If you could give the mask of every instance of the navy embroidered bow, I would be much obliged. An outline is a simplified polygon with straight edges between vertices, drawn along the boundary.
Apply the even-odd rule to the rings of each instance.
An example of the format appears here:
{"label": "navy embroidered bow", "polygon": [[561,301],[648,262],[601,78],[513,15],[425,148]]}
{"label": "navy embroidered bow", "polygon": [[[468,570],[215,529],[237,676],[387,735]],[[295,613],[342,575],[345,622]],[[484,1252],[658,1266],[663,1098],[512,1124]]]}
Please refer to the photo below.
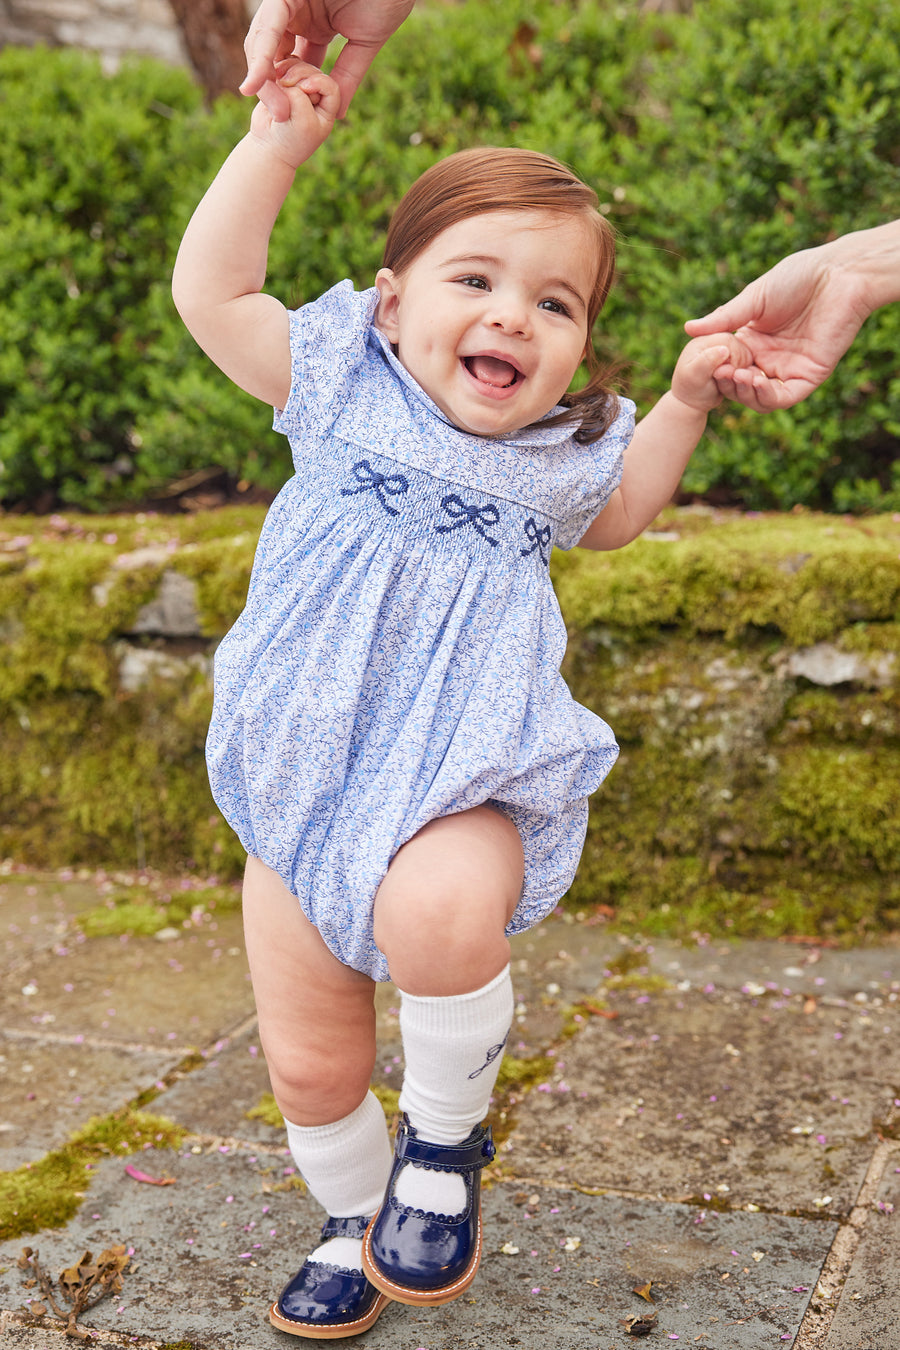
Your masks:
{"label": "navy embroidered bow", "polygon": [[382,507],[391,515],[398,515],[399,511],[386,500],[386,496],[395,496],[405,493],[409,487],[409,481],[401,474],[386,476],[372,469],[369,460],[362,460],[353,465],[353,472],[360,486],[353,488],[341,488],[341,495],[355,495],[370,489],[374,490]]}
{"label": "navy embroidered bow", "polygon": [[543,562],[547,563],[548,559],[544,550],[549,546],[551,538],[551,529],[548,524],[539,529],[534,518],[528,518],[525,522],[524,527],[526,535],[532,542],[531,547],[520,549],[520,555],[528,556],[537,550]]}
{"label": "navy embroidered bow", "polygon": [[485,527],[497,525],[499,518],[499,510],[493,505],[479,506],[475,504],[467,504],[455,493],[442,498],[441,506],[452,519],[453,523],[435,526],[438,533],[446,533],[469,524],[491,545],[496,545],[499,541],[487,534]]}

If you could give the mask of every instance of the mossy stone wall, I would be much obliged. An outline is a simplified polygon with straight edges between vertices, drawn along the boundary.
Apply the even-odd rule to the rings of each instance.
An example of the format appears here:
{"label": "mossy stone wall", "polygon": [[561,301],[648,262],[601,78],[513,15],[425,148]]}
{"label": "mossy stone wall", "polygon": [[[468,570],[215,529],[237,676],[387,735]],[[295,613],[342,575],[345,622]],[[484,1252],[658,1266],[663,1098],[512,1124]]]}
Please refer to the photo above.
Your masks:
{"label": "mossy stone wall", "polygon": [[[645,536],[621,552],[555,554],[552,570],[571,635],[565,671],[575,695],[611,723],[623,748],[618,764],[595,798],[584,861],[567,903],[659,932],[859,934],[900,924],[900,519],[730,514],[688,509],[668,512]],[[257,508],[235,508],[193,516],[0,518],[0,853],[38,868],[82,864],[239,874],[243,854],[209,797],[203,762],[212,651],[241,608],[263,512]]]}

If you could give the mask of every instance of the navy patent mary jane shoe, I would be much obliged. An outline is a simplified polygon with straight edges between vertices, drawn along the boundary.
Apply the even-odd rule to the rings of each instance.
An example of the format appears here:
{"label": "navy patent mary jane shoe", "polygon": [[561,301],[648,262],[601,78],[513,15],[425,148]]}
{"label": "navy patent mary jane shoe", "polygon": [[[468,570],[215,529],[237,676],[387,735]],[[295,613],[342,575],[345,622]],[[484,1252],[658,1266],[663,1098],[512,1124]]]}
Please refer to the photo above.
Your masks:
{"label": "navy patent mary jane shoe", "polygon": [[[270,1311],[269,1320],[276,1328],[294,1335],[311,1338],[337,1338],[357,1335],[370,1328],[390,1300],[384,1293],[373,1287],[362,1273],[334,1265],[307,1260],[296,1275],[288,1283]],[[369,1221],[367,1217],[329,1218],[321,1230],[322,1241],[337,1237],[362,1238]]]}
{"label": "navy patent mary jane shoe", "polygon": [[[478,1126],[464,1142],[453,1146],[433,1144],[420,1140],[404,1115],[397,1132],[394,1160],[382,1207],[367,1229],[363,1244],[363,1270],[371,1283],[395,1301],[415,1305],[435,1305],[455,1299],[471,1285],[481,1259],[482,1241],[480,1194],[480,1170],[492,1160],[495,1151],[489,1128]],[[436,1170],[462,1174],[466,1189],[466,1207],[462,1213],[450,1217],[410,1208],[399,1203],[393,1193],[399,1172],[406,1163],[414,1163]]]}

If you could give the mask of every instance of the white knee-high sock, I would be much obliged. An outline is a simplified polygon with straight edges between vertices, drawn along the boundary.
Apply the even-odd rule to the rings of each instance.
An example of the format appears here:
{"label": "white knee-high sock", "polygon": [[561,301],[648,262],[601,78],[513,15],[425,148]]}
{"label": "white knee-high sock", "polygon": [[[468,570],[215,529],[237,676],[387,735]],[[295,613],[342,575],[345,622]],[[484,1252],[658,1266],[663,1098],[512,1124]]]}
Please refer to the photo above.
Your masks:
{"label": "white knee-high sock", "polygon": [[[419,1137],[431,1143],[452,1144],[462,1142],[485,1117],[513,1017],[514,1003],[509,966],[483,988],[466,994],[440,997],[401,995],[400,1024],[406,1069],[399,1103]],[[428,1171],[415,1165],[407,1165],[400,1174],[395,1191],[399,1202],[431,1212],[455,1214],[465,1206],[465,1187],[460,1175]]]}
{"label": "white knee-high sock", "polygon": [[[392,1162],[392,1153],[383,1109],[371,1090],[356,1110],[340,1120],[323,1126],[302,1127],[285,1120],[290,1152],[312,1195],[329,1215],[335,1217],[372,1216],[381,1205]],[[315,1249],[309,1258],[361,1270],[361,1240],[341,1237],[332,1239]]]}

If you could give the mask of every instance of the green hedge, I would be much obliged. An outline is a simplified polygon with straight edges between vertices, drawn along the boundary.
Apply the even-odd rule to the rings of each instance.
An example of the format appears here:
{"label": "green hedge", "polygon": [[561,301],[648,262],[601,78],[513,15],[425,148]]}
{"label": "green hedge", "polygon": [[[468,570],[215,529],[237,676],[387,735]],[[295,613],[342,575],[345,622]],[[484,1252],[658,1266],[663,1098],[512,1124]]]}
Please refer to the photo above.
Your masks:
{"label": "green hedge", "polygon": [[[758,0],[701,0],[690,15],[643,14],[637,5],[518,0],[498,5],[422,3],[381,55],[345,122],[301,175],[276,230],[270,255],[270,287],[290,304],[312,297],[346,274],[367,285],[375,272],[390,209],[410,181],[436,158],[472,143],[512,143],[554,152],[594,184],[621,238],[619,283],[603,320],[600,349],[629,363],[628,385],[644,409],[664,389],[683,339],[683,319],[703,312],[790,250],[900,214],[900,48],[894,0]],[[222,158],[247,127],[249,104],[234,97],[207,111],[187,74],[144,61],[105,77],[96,60],[75,51],[0,50],[0,173],[4,186],[0,208],[0,502],[46,506],[62,502],[93,509],[146,498],[179,475],[210,464],[272,489],[289,471],[283,441],[269,430],[270,413],[231,387],[196,350],[173,312],[169,294],[170,269],[185,221]],[[900,508],[900,473],[897,469],[900,308],[873,316],[834,377],[801,408],[761,419],[731,407],[717,415],[685,478],[685,491],[762,508],[807,504],[837,510]]]}

